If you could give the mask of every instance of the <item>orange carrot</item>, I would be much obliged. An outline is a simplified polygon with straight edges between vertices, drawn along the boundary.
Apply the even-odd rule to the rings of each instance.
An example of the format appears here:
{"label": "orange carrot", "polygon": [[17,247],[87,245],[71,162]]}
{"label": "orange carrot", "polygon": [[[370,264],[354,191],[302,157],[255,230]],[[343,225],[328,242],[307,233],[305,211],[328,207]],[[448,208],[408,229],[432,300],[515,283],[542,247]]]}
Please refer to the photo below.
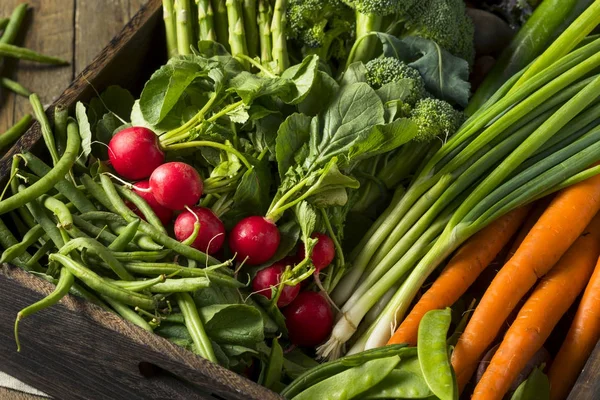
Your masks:
{"label": "orange carrot", "polygon": [[500,218],[470,238],[457,252],[434,283],[420,299],[395,332],[387,344],[407,343],[411,345],[416,345],[418,328],[420,322],[425,313],[434,309],[442,309],[455,303],[473,283],[480,274],[493,260],[517,230],[519,226],[528,214],[529,206],[524,206],[513,211]]}
{"label": "orange carrot", "polygon": [[457,378],[461,392],[477,367],[479,360],[503,327],[508,316],[519,301],[534,285],[538,279],[546,274],[580,235],[600,208],[600,174],[565,189],[558,193],[526,237],[513,257],[502,268],[491,283],[471,318],[452,355],[452,362]]}
{"label": "orange carrot", "polygon": [[[514,322],[510,327],[479,382],[476,386],[471,400],[501,400],[508,391],[512,383],[536,352],[541,348],[560,319],[573,303],[584,288],[593,271],[600,252],[600,213],[592,221],[583,234],[578,238],[550,272],[540,282],[519,312]],[[559,368],[565,368],[567,364],[561,364]]]}
{"label": "orange carrot", "polygon": [[522,226],[519,230],[505,258],[505,263],[509,261],[511,257],[515,254],[518,248],[521,244],[529,232],[533,227],[548,206],[551,200],[551,196],[547,196],[534,203],[529,214],[526,219]]}
{"label": "orange carrot", "polygon": [[551,400],[565,399],[568,395],[589,356],[600,338],[600,259],[598,259],[595,269],[583,295],[570,328],[564,341],[550,368],[548,375],[551,387],[550,392]]}

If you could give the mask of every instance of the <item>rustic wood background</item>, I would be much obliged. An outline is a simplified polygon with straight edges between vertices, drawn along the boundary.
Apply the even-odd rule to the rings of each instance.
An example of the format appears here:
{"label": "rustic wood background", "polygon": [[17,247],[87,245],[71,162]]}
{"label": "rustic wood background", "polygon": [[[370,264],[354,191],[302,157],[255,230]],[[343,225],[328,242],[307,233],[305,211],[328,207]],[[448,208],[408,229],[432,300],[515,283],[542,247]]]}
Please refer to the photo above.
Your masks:
{"label": "rustic wood background", "polygon": [[[50,67],[40,66],[30,62],[9,60],[4,71],[3,75],[16,80],[33,92],[39,95],[44,105],[49,105],[90,62],[122,28],[147,0],[0,0],[0,17],[8,17],[17,4],[28,3],[30,7],[24,24],[21,29],[17,44],[54,56],[68,60],[71,64],[65,67]],[[0,132],[4,132],[25,114],[31,112],[28,99],[3,90],[0,96]],[[6,399],[0,391],[0,398]]]}
{"label": "rustic wood background", "polygon": [[[44,105],[51,104],[69,84],[91,61],[94,57],[122,28],[147,0],[0,0],[0,17],[8,17],[16,5],[25,2],[29,4],[29,10],[24,24],[21,28],[17,44],[51,55],[68,60],[71,64],[65,67],[41,67],[31,62],[8,60],[2,74],[16,80],[33,92],[39,95]],[[31,112],[28,99],[3,90],[0,95],[0,132],[4,132],[24,115]],[[30,400],[42,398],[0,388],[0,398],[6,400]]]}

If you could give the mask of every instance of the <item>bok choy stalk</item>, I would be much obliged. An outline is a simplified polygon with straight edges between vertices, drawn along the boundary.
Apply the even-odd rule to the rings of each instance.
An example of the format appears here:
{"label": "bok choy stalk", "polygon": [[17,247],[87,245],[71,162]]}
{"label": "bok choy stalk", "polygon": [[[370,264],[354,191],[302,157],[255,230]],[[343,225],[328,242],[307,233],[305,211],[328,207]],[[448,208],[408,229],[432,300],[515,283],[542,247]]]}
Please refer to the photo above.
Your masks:
{"label": "bok choy stalk", "polygon": [[[553,153],[520,172],[519,167],[538,152],[555,135],[561,135],[562,128],[571,121],[591,119],[588,124],[600,117],[596,108],[590,108],[589,114],[581,113],[596,100],[600,77],[586,78],[600,66],[599,42],[595,41],[572,52],[529,79],[520,87],[503,97],[495,95],[495,103],[490,103],[473,116],[432,158],[413,182],[406,194],[398,203],[394,204],[387,220],[380,223],[378,228],[351,257],[354,266],[334,291],[333,298],[342,308],[342,314],[328,342],[319,348],[319,355],[336,359],[370,308],[395,284],[404,277],[402,285],[373,327],[367,330],[367,338],[357,341],[359,347],[385,344],[392,324],[402,317],[417,290],[430,273],[454,250],[471,235],[505,212],[536,197],[580,173],[599,157],[587,150],[581,150],[577,141],[557,153]],[[435,224],[455,200],[465,196],[447,224]],[[594,144],[597,137],[591,133],[582,137]],[[565,159],[570,160],[567,168],[561,164]],[[567,90],[572,97],[558,95]],[[538,110],[532,119],[530,110]],[[536,182],[534,186],[524,182]]]}

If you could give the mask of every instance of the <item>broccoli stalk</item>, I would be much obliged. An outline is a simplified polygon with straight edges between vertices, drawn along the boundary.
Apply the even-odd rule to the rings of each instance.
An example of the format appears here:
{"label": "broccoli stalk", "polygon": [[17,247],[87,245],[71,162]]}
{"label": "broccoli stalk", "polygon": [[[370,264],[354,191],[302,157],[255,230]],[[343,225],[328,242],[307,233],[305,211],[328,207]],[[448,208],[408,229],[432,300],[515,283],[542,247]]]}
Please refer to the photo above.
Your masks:
{"label": "broccoli stalk", "polygon": [[259,41],[259,36],[257,22],[257,0],[244,0],[243,10],[243,14],[244,26],[246,37],[247,50],[250,57],[254,57],[258,55]]}
{"label": "broccoli stalk", "polygon": [[244,56],[248,54],[245,33],[243,15],[243,0],[226,0],[226,4],[229,30],[229,40],[232,56]]}
{"label": "broccoli stalk", "polygon": [[228,38],[228,20],[227,9],[224,0],[211,0],[211,2],[213,13],[214,24],[217,41],[225,47],[230,52],[230,48]]}
{"label": "broccoli stalk", "polygon": [[214,28],[213,12],[212,7],[210,0],[196,0],[197,7],[198,11],[199,35],[201,40],[207,40],[216,41],[216,34]]}
{"label": "broccoli stalk", "polygon": [[269,0],[258,0],[258,24],[260,44],[260,55],[262,63],[267,63],[272,61],[272,40],[271,31],[272,9]]}
{"label": "broccoli stalk", "polygon": [[275,72],[280,74],[288,68],[289,64],[289,56],[287,52],[286,25],[287,24],[286,15],[287,0],[276,0],[273,12],[273,18],[271,26],[272,38],[272,44],[273,48],[272,53],[272,57],[276,64]]}

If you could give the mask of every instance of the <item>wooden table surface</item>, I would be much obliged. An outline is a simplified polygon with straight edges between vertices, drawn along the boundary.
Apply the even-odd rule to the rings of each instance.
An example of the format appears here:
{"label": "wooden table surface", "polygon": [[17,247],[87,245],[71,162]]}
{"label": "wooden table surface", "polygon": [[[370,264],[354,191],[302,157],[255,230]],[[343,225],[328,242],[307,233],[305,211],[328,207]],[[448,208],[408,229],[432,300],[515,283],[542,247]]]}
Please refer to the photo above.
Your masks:
{"label": "wooden table surface", "polygon": [[[123,27],[147,0],[0,0],[0,17],[8,17],[16,5],[24,2],[29,4],[28,13],[16,44],[50,55],[59,57],[69,61],[71,65],[64,67],[50,67],[40,66],[30,62],[8,60],[3,71],[3,75],[15,80],[39,95],[43,105],[51,104],[73,80]],[[3,90],[0,94],[0,132],[4,132],[25,114],[32,112],[28,99]],[[43,398],[17,392],[0,387],[0,400],[35,400]],[[0,349],[0,351],[14,351],[14,349]]]}
{"label": "wooden table surface", "polygon": [[[122,28],[147,0],[0,0],[0,17],[8,17],[16,5],[24,2],[29,4],[30,8],[16,44],[21,45],[46,54],[59,57],[69,61],[71,65],[64,67],[48,67],[29,62],[9,60],[2,74],[16,80],[33,92],[38,93],[44,106],[50,104],[89,63],[93,58]],[[4,132],[26,113],[32,113],[28,99],[3,90],[0,96],[0,132]]]}

